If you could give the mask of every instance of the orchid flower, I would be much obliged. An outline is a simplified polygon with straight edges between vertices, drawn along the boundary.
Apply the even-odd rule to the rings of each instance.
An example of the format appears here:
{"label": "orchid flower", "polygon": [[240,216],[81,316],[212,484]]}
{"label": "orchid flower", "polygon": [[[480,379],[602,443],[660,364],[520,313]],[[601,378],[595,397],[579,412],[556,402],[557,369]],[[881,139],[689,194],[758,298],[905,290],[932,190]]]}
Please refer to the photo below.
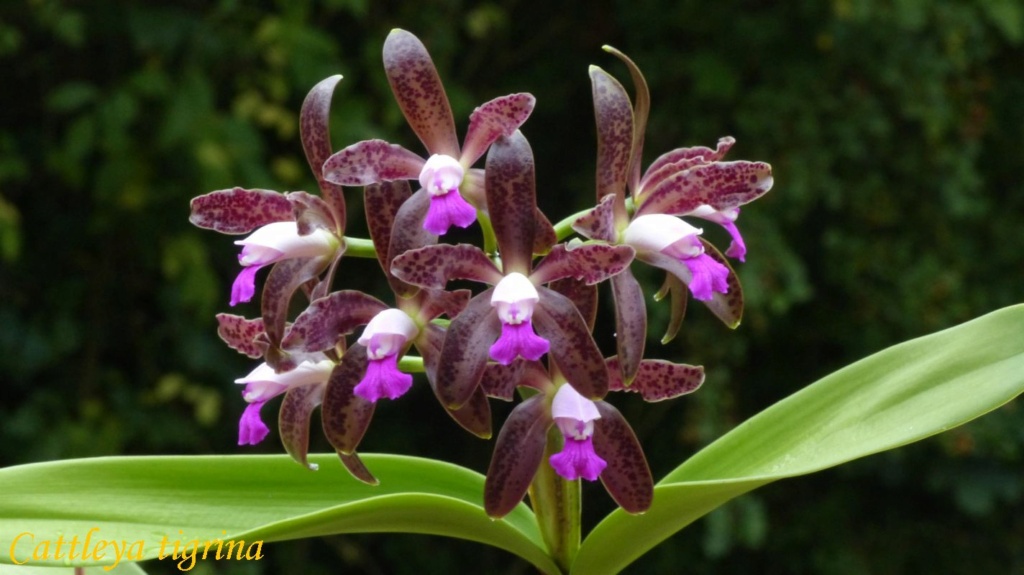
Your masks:
{"label": "orchid flower", "polygon": [[525,138],[518,131],[509,138],[499,138],[490,148],[485,169],[488,206],[502,217],[493,221],[501,265],[494,264],[483,251],[473,245],[431,245],[403,253],[393,261],[392,271],[397,278],[425,288],[442,289],[451,279],[467,279],[496,286],[477,294],[451,322],[441,352],[437,377],[441,401],[457,410],[477,391],[489,358],[506,365],[520,358],[533,361],[548,352],[580,393],[595,400],[605,395],[608,373],[583,318],[571,300],[542,284],[573,276],[593,285],[621,271],[633,257],[633,250],[627,246],[583,245],[570,249],[558,245],[534,268],[532,261],[536,235],[548,236],[537,228],[533,154]]}
{"label": "orchid flower", "polygon": [[512,135],[531,114],[535,101],[533,95],[522,93],[499,97],[480,106],[472,113],[465,141],[460,151],[453,117],[447,97],[434,65],[424,45],[412,33],[397,29],[390,33],[384,44],[383,55],[385,71],[395,97],[407,121],[428,151],[427,159],[402,147],[379,140],[367,140],[352,145],[330,156],[322,167],[327,180],[339,185],[362,186],[396,180],[418,180],[422,189],[416,194],[427,194],[430,202],[415,201],[420,208],[417,214],[423,228],[436,236],[444,235],[452,225],[464,228],[476,221],[477,209],[484,207],[480,190],[481,176],[471,171],[473,165],[498,137]]}
{"label": "orchid flower", "polygon": [[267,363],[262,363],[246,376],[235,380],[239,384],[244,384],[243,398],[248,404],[241,418],[239,426],[239,445],[255,445],[261,442],[270,431],[260,417],[260,410],[267,401],[292,389],[305,386],[321,386],[326,383],[335,364],[327,358],[316,362],[304,361],[292,370],[282,373],[276,373]]}

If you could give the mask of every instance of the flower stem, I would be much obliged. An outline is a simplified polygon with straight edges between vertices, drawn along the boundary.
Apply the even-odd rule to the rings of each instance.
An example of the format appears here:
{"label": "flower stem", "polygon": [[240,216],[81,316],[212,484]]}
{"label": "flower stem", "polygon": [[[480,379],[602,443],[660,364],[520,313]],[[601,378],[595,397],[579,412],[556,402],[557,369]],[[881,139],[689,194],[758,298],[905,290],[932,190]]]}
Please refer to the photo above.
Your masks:
{"label": "flower stem", "polygon": [[377,257],[376,251],[372,241],[368,239],[345,236],[344,240],[346,248],[345,255],[351,257],[373,258]]}
{"label": "flower stem", "polygon": [[400,370],[406,373],[421,373],[425,372],[424,362],[422,357],[405,355],[398,361],[398,366]]}
{"label": "flower stem", "polygon": [[579,549],[581,536],[581,509],[580,480],[570,481],[563,478],[547,463],[548,457],[562,449],[562,436],[557,427],[552,426],[548,434],[543,461],[531,485],[529,492],[531,504],[537,518],[541,533],[550,554],[564,573],[568,573],[572,563]]}

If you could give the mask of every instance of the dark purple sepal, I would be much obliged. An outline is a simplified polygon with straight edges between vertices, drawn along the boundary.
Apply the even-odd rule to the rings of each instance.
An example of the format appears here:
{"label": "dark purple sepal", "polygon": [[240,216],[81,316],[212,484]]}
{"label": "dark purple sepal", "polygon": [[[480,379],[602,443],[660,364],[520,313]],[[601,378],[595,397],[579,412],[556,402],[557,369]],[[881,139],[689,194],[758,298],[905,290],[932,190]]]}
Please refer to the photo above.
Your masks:
{"label": "dark purple sepal", "polygon": [[562,373],[575,390],[588,399],[597,400],[605,397],[608,387],[608,373],[603,357],[592,336],[583,318],[570,299],[552,290],[542,286],[537,288],[540,298],[534,311],[533,324],[540,336],[548,340],[550,344],[550,354],[554,359]]}
{"label": "dark purple sepal", "polygon": [[613,356],[606,361],[611,375],[609,391],[622,391],[639,393],[646,402],[655,402],[674,398],[691,393],[703,384],[705,376],[703,367],[673,363],[666,360],[648,359],[642,361],[631,384],[626,385],[619,375],[621,369],[618,356]]}
{"label": "dark purple sepal", "polygon": [[351,145],[331,155],[322,166],[325,180],[339,185],[350,186],[364,186],[385,181],[418,179],[425,161],[422,157],[400,146],[381,140],[366,140]]}
{"label": "dark purple sepal", "polygon": [[323,397],[324,389],[323,385],[307,385],[290,388],[285,394],[280,408],[278,422],[281,439],[286,452],[296,461],[311,470],[315,470],[316,466],[309,463],[307,458],[308,454],[310,431],[310,421],[313,410],[320,405]]}
{"label": "dark purple sepal", "polygon": [[670,309],[669,320],[667,324],[666,331],[661,340],[661,344],[666,344],[672,341],[678,333],[684,320],[687,307],[688,295],[686,287],[679,278],[667,272],[663,285],[654,297],[655,301],[661,301],[666,296],[670,297]]}
{"label": "dark purple sepal", "polygon": [[496,519],[507,515],[522,501],[542,461],[548,430],[552,423],[544,394],[538,394],[517,405],[509,415],[499,433],[486,477],[484,489],[484,505],[487,515]]}
{"label": "dark purple sepal", "polygon": [[625,204],[625,190],[633,145],[633,110],[629,97],[622,85],[613,77],[597,66],[590,66],[589,70],[591,81],[597,131],[598,147],[596,179],[596,197],[599,201],[608,195],[614,196],[612,207],[616,218],[625,221],[626,217]]}
{"label": "dark purple sepal", "polygon": [[517,387],[522,386],[542,390],[551,385],[549,376],[546,369],[537,361],[530,361],[521,359],[508,365],[493,363],[487,364],[481,383],[481,389],[490,397],[507,401],[512,401]]}
{"label": "dark purple sepal", "polygon": [[633,129],[631,158],[627,184],[634,195],[639,190],[642,150],[650,107],[650,95],[647,83],[642,73],[633,61],[623,53],[610,46],[604,46],[603,49],[619,58],[628,67],[636,92],[633,113]]}
{"label": "dark purple sepal", "polygon": [[[409,251],[437,243],[438,237],[425,229],[423,223],[430,204],[430,194],[424,189],[420,189],[409,197],[396,212],[392,229],[390,242],[387,250],[388,258],[392,264],[397,257]],[[389,268],[388,277],[396,279],[400,284],[392,282],[392,288],[399,297],[412,297],[420,288],[397,279]]]}
{"label": "dark purple sepal", "polygon": [[535,98],[529,93],[517,93],[496,98],[477,107],[471,115],[460,161],[464,166],[472,166],[500,136],[510,136],[524,123],[531,113],[535,104]]}
{"label": "dark purple sepal", "polygon": [[256,342],[256,338],[264,332],[263,318],[248,319],[237,315],[221,313],[216,315],[218,323],[218,335],[230,348],[251,358],[258,358],[264,355],[264,348]]}
{"label": "dark purple sepal", "polygon": [[532,251],[534,255],[546,255],[558,241],[557,234],[552,224],[545,214],[539,208],[535,209],[534,239]]}
{"label": "dark purple sepal", "polygon": [[405,252],[395,258],[392,264],[392,273],[400,279],[414,285],[426,288],[442,289],[450,280],[465,279],[495,285],[503,278],[502,274],[481,249],[471,244],[436,244]]}
{"label": "dark purple sepal", "polygon": [[628,268],[621,273],[612,277],[610,281],[612,288],[615,308],[616,330],[616,342],[618,357],[622,359],[618,362],[619,372],[610,374],[613,380],[619,378],[625,381],[627,386],[635,376],[642,360],[647,336],[647,318],[644,297],[641,287]]}
{"label": "dark purple sepal", "polygon": [[286,371],[295,367],[295,363],[281,347],[289,305],[293,294],[303,284],[316,277],[330,263],[324,258],[296,258],[281,261],[273,266],[264,285],[261,303],[261,309],[265,327],[265,340],[268,345],[265,356],[266,362],[278,372]]}
{"label": "dark purple sepal", "polygon": [[343,190],[339,185],[327,181],[323,176],[323,165],[332,152],[329,129],[330,106],[335,87],[342,78],[340,75],[334,75],[321,81],[312,88],[303,101],[300,113],[300,135],[306,158],[315,176],[324,199],[330,207],[334,218],[343,229],[346,219],[346,209]]}
{"label": "dark purple sepal", "polygon": [[[413,195],[407,180],[399,180],[367,186],[364,190],[364,210],[368,228],[380,264],[394,292],[398,294],[411,294],[416,292],[417,288],[410,286],[392,275],[390,271],[392,255],[389,250],[392,240],[392,235],[395,224],[396,216],[404,203]],[[426,245],[437,240],[431,235],[420,245]]]}
{"label": "dark purple sepal", "polygon": [[770,164],[762,162],[736,161],[732,162],[719,162],[701,165],[678,172],[666,178],[650,189],[646,189],[638,199],[639,205],[635,215],[657,214],[685,215],[706,204],[716,210],[724,210],[737,207],[757,199],[771,189],[773,181]]}
{"label": "dark purple sepal", "polygon": [[600,478],[609,494],[624,511],[634,514],[641,513],[649,509],[653,499],[653,479],[641,446],[629,424],[615,407],[605,402],[597,402],[596,406],[602,418],[595,420],[593,442],[596,454],[607,462],[607,466],[602,472]]}
{"label": "dark purple sepal", "polygon": [[294,219],[292,205],[285,195],[275,191],[260,189],[245,189],[237,187],[230,189],[214,191],[192,199],[190,204],[191,210],[189,221],[195,226],[228,234],[246,234],[262,226],[275,222],[290,221]]}
{"label": "dark purple sepal", "polygon": [[504,273],[517,272],[527,275],[530,271],[535,237],[536,213],[537,209],[536,198],[534,157],[529,144],[521,132],[516,131],[511,136],[498,138],[488,151],[485,171],[487,204],[501,257]]}
{"label": "dark purple sepal", "polygon": [[437,384],[437,368],[441,349],[445,336],[445,329],[435,325],[428,325],[414,342],[417,350],[423,359],[429,385],[444,409],[458,424],[471,433],[483,439],[490,439],[492,434],[491,413],[489,404],[483,390],[478,388],[470,397],[462,407],[456,410],[449,408],[439,394]]}
{"label": "dark purple sepal", "polygon": [[589,285],[581,281],[571,278],[565,278],[549,283],[548,287],[570,299],[578,310],[589,330],[593,330],[598,309],[598,290],[596,285]]}
{"label": "dark purple sepal", "polygon": [[461,290],[448,291],[436,289],[425,289],[420,292],[419,299],[419,318],[423,323],[428,322],[442,315],[452,318],[456,317],[465,307],[472,297],[472,292],[468,290]]}
{"label": "dark purple sepal", "polygon": [[352,476],[356,479],[366,484],[373,486],[379,485],[379,480],[375,478],[359,457],[357,453],[353,452],[348,454],[338,451],[337,453],[342,463]]}
{"label": "dark purple sepal", "polygon": [[501,331],[501,323],[490,303],[493,288],[489,288],[472,299],[463,311],[450,324],[445,336],[436,372],[437,391],[442,403],[452,409],[457,409],[467,402],[478,387],[488,360],[490,347],[497,339]]}
{"label": "dark purple sepal", "polygon": [[383,57],[385,72],[394,95],[408,123],[431,154],[443,154],[459,159],[459,145],[455,129],[453,116],[442,84],[435,67],[425,47],[417,37],[407,31],[395,29],[388,35],[383,48]]}
{"label": "dark purple sepal", "polygon": [[727,293],[713,292],[713,299],[701,302],[728,327],[734,329],[740,325],[742,318],[744,306],[744,300],[743,291],[738,276],[728,261],[713,244],[701,238],[701,241],[705,248],[705,254],[727,268],[729,272],[726,280],[728,287]]}
{"label": "dark purple sepal", "polygon": [[339,452],[345,454],[353,454],[366,432],[374,413],[375,403],[366,400],[354,393],[354,389],[365,374],[368,361],[365,346],[354,344],[344,355],[341,362],[333,370],[327,383],[323,398],[321,417],[325,435],[330,444]]}
{"label": "dark purple sepal", "polygon": [[615,195],[607,195],[600,200],[596,207],[578,218],[571,226],[574,230],[587,238],[617,243],[618,239],[618,233],[615,221],[613,206]]}
{"label": "dark purple sepal", "polygon": [[325,297],[312,301],[309,305],[294,321],[281,343],[281,347],[288,352],[318,352],[333,349],[342,338],[353,331],[359,326],[367,324],[378,313],[389,308],[383,302],[362,292],[354,290],[344,290],[332,293]]}
{"label": "dark purple sepal", "polygon": [[571,277],[592,286],[618,274],[627,268],[635,256],[634,248],[624,245],[588,244],[568,247],[564,244],[558,244],[537,266],[529,278],[536,284],[544,284],[560,279]]}
{"label": "dark purple sepal", "polygon": [[299,235],[307,235],[317,229],[323,229],[340,236],[344,234],[344,221],[337,221],[329,204],[323,198],[303,192],[290,192],[285,197],[292,203],[294,216]]}
{"label": "dark purple sepal", "polygon": [[661,155],[648,167],[641,182],[641,188],[652,189],[659,182],[672,174],[697,165],[721,161],[729,150],[735,143],[735,139],[731,137],[724,137],[719,139],[715,150],[702,146],[679,148]]}

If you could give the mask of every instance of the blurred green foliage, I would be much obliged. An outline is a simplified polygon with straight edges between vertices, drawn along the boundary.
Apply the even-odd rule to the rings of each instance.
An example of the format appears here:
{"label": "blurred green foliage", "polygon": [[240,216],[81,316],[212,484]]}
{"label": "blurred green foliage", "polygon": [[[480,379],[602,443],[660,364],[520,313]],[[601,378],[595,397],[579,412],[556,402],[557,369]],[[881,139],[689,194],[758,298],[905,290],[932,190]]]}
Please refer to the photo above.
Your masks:
{"label": "blurred green foliage", "polygon": [[[235,424],[243,406],[233,381],[253,366],[217,341],[213,313],[225,310],[235,266],[232,240],[188,226],[188,200],[199,193],[234,186],[315,190],[297,136],[297,111],[308,88],[328,74],[344,73],[333,111],[334,147],[377,136],[420,149],[391,98],[380,64],[380,46],[390,27],[409,28],[426,42],[444,79],[461,129],[475,104],[512,91],[535,93],[538,109],[523,128],[537,155],[540,205],[555,220],[592,203],[595,143],[586,66],[595,62],[628,83],[628,73],[599,47],[610,43],[630,55],[646,73],[654,97],[645,157],[683,145],[711,145],[723,134],[738,138],[732,157],[770,161],[775,168],[775,191],[744,210],[741,224],[752,252],[739,269],[749,302],[743,327],[731,334],[695,304],[678,340],[663,348],[656,343],[666,320],[664,306],[649,302],[653,334],[647,354],[706,365],[709,379],[699,394],[667,404],[618,401],[644,442],[656,478],[743,419],[828,372],[882,347],[1024,300],[1024,182],[1024,6],[1015,0],[844,0],[778,3],[623,0],[540,2],[301,0],[153,2],[28,0],[0,5],[0,382],[0,464],[111,454],[236,453]],[[919,445],[762,490],[728,506],[664,544],[631,568],[640,573],[757,571],[763,573],[1005,573],[1024,570],[1024,412],[1013,404],[971,425]],[[194,571],[419,573],[428,564],[436,572],[527,573],[529,569],[495,550],[433,537],[366,535],[271,546],[259,565],[201,565]],[[483,470],[492,446],[461,433],[421,389],[408,400],[381,408],[364,448],[434,456]],[[345,285],[374,290],[373,263],[346,260]],[[587,487],[587,516],[593,521],[612,506],[600,489]],[[611,344],[611,319],[601,316],[602,344]],[[652,294],[661,278],[637,267]],[[279,452],[273,437],[257,450]],[[349,213],[362,209],[353,191]],[[349,233],[365,229],[353,216]],[[255,316],[254,304],[235,311]]]}

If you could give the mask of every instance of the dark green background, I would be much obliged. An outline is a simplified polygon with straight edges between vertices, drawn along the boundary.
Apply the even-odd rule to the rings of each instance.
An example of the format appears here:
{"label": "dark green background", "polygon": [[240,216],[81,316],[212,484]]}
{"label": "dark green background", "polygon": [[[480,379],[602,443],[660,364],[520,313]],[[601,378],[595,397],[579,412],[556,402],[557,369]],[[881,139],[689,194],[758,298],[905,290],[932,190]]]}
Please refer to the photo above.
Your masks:
{"label": "dark green background", "polygon": [[[224,311],[237,266],[232,238],[189,227],[187,201],[198,193],[234,186],[314,190],[295,130],[298,107],[311,85],[332,73],[345,74],[334,101],[334,146],[378,136],[420,150],[391,97],[380,63],[381,44],[391,27],[405,27],[426,42],[445,81],[461,132],[474,105],[512,91],[535,93],[538,107],[523,129],[537,155],[540,204],[554,221],[592,203],[595,144],[587,65],[598,64],[629,84],[626,70],[599,46],[610,43],[630,55],[646,73],[654,99],[645,157],[731,135],[738,141],[729,158],[770,161],[776,188],[744,211],[740,222],[751,253],[738,268],[749,300],[744,324],[730,333],[699,305],[692,305],[681,338],[664,348],[656,343],[665,322],[665,306],[649,303],[653,326],[648,354],[707,366],[707,384],[694,396],[658,405],[616,399],[642,439],[656,478],[753,413],[846,363],[889,345],[1024,300],[1024,48],[1024,6],[1016,0],[855,0],[774,2],[633,0],[468,2],[282,1],[161,2],[27,0],[0,5],[0,465],[108,454],[281,452],[274,434],[259,448],[236,447],[236,423],[244,405],[233,381],[254,365],[218,342],[213,314]],[[638,573],[1024,573],[1024,412],[1013,403],[977,422],[929,441],[806,478],[776,484],[737,501],[661,545],[627,571]],[[369,535],[270,545],[262,563],[201,564],[192,573],[529,573],[529,566],[500,551],[433,536]],[[379,410],[363,449],[428,455],[485,470],[491,446],[458,430],[420,384],[412,394]],[[373,262],[345,259],[337,284],[384,293]],[[587,487],[586,516],[589,526],[612,507],[600,487]],[[351,191],[349,234],[363,234],[357,191]],[[659,274],[634,267],[652,294]],[[600,340],[610,342],[611,322],[602,316]],[[177,572],[170,563],[149,565],[153,572]],[[726,234],[705,226],[723,249]],[[254,303],[235,313],[258,314]]]}

